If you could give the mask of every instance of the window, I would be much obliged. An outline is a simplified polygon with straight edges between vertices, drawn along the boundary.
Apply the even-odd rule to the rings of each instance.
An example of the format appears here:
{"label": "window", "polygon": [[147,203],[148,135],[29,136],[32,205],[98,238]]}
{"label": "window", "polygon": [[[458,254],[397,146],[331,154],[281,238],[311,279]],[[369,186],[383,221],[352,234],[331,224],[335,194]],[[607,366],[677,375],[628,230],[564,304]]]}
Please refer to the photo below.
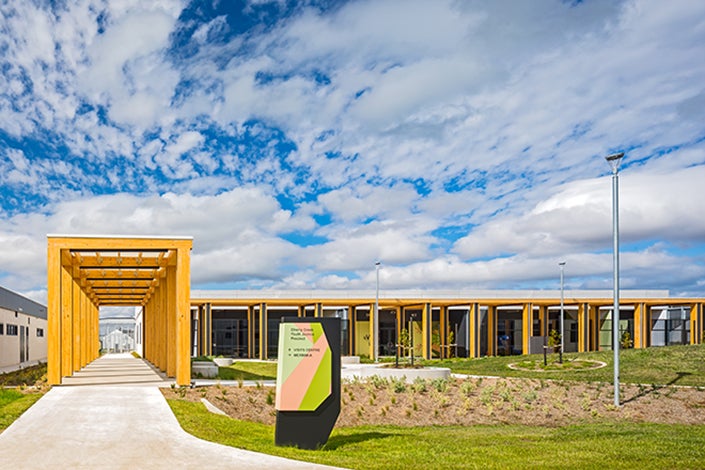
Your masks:
{"label": "window", "polygon": [[44,332],[42,328],[37,328],[36,331],[36,336],[38,337],[42,337],[44,336]]}
{"label": "window", "polygon": [[573,343],[577,343],[578,341],[578,323],[573,321],[570,325],[570,342]]}
{"label": "window", "polygon": [[9,324],[7,324],[7,332],[6,334],[10,336],[17,336],[18,334],[18,330],[17,325]]}
{"label": "window", "polygon": [[4,324],[2,323],[0,323],[0,335],[3,335],[4,333]]}

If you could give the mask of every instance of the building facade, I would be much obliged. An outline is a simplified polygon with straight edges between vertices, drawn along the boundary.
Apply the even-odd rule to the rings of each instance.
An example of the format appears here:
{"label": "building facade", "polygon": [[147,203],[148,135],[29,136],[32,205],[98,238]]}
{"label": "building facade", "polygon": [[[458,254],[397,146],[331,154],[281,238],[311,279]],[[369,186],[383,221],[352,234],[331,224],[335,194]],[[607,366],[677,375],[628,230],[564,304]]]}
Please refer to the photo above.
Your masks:
{"label": "building facade", "polygon": [[9,371],[47,361],[47,311],[46,307],[7,289],[0,287],[0,370]]}
{"label": "building facade", "polygon": [[[191,298],[191,347],[193,355],[216,355],[265,359],[277,357],[278,327],[282,317],[337,317],[341,319],[343,354],[374,357],[413,354],[425,358],[474,357],[541,353],[553,329],[560,334],[561,314],[559,291],[388,291],[380,294],[378,320],[374,319],[376,297],[368,292],[342,291],[193,291]],[[705,298],[674,298],[662,290],[622,290],[620,298],[620,335],[622,346],[640,348],[673,344],[696,344],[702,342]],[[566,353],[612,349],[612,291],[564,291],[562,342]],[[376,355],[374,349],[375,335],[378,341]]]}
{"label": "building facade", "polygon": [[99,333],[101,345],[101,351],[105,353],[118,353],[135,351],[137,349],[135,340],[136,334],[136,321],[134,317],[108,317],[99,319]]}

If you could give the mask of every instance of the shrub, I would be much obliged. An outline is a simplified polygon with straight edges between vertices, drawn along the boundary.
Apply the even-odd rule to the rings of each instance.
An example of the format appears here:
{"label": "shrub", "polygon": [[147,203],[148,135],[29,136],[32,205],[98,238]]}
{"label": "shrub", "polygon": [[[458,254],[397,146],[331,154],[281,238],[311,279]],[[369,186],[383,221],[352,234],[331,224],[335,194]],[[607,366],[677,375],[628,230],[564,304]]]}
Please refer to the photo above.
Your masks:
{"label": "shrub", "polygon": [[392,388],[395,393],[402,393],[406,391],[407,387],[407,385],[404,378],[392,378],[390,382]]}
{"label": "shrub", "polygon": [[413,390],[418,393],[422,393],[427,391],[427,381],[421,377],[417,377],[414,381],[412,385]]}
{"label": "shrub", "polygon": [[433,379],[432,382],[432,386],[439,392],[444,392],[446,391],[448,386],[448,382],[447,380],[442,378],[437,378],[439,379]]}

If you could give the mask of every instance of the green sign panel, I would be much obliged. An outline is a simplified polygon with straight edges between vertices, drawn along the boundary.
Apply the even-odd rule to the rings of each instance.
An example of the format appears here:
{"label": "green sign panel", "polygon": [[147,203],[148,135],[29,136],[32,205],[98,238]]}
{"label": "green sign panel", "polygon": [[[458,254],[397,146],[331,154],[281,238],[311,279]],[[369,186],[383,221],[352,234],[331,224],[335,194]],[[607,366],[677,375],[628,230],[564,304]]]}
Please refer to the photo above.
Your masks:
{"label": "green sign panel", "polygon": [[305,322],[280,323],[276,400],[276,410],[281,411],[314,411],[332,394],[332,352],[321,323]]}

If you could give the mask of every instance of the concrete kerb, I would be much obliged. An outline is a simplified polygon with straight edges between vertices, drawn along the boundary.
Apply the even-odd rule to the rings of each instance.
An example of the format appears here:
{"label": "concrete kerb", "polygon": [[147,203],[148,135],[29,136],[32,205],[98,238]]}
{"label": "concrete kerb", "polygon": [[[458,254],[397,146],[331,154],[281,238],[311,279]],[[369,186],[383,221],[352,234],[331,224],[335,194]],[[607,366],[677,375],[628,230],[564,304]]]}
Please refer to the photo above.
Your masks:
{"label": "concrete kerb", "polygon": [[14,365],[0,367],[0,374],[3,374],[13,372],[43,364],[46,364],[46,359],[42,361],[30,361],[24,362],[20,364],[12,364]]}
{"label": "concrete kerb", "polygon": [[358,379],[365,379],[376,376],[383,378],[395,378],[399,379],[404,378],[407,383],[412,383],[418,379],[432,380],[439,379],[447,379],[451,377],[450,369],[446,368],[431,367],[415,368],[398,368],[388,367],[392,364],[343,364],[341,375],[343,379],[353,380]]}

